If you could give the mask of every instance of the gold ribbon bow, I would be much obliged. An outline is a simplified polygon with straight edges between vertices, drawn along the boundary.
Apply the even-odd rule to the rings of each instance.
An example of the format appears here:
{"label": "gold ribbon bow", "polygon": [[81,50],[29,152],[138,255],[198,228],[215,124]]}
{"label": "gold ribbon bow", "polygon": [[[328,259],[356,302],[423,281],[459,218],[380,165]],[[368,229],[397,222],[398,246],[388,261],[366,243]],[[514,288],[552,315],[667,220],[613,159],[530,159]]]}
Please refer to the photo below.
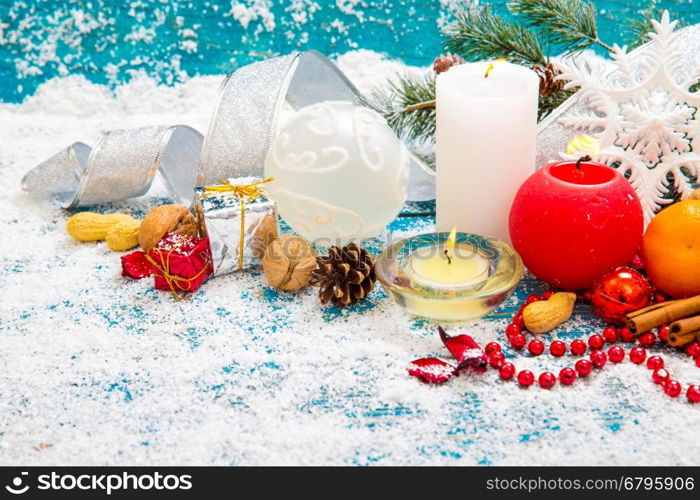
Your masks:
{"label": "gold ribbon bow", "polygon": [[268,200],[264,184],[274,181],[274,177],[266,177],[268,178],[248,184],[233,184],[228,180],[221,181],[216,185],[205,186],[202,194],[199,199],[219,194],[229,194],[239,199],[240,203],[241,219],[239,244],[238,267],[240,271],[243,267],[243,247],[245,240],[245,221],[246,201],[250,202],[261,197]]}

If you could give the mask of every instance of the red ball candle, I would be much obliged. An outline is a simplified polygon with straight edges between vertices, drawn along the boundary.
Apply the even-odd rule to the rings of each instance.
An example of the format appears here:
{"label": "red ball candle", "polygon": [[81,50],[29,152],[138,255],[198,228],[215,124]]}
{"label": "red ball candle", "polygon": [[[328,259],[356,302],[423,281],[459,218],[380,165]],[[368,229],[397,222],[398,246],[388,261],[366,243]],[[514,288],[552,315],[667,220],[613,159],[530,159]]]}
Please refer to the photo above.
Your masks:
{"label": "red ball candle", "polygon": [[510,211],[510,235],[515,249],[521,256],[526,267],[535,275],[552,286],[567,289],[585,289],[590,287],[597,278],[610,269],[630,263],[641,243],[644,225],[642,207],[634,189],[620,173],[605,165],[586,161],[568,162],[552,163],[540,169],[526,180],[517,193]]}

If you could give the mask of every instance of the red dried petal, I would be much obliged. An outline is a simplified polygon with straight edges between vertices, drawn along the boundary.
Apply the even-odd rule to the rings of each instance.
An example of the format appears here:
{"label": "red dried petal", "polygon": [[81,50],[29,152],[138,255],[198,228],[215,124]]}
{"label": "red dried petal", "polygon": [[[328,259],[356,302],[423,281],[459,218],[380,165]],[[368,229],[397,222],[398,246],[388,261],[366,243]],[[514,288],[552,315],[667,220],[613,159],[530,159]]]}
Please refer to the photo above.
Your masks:
{"label": "red dried petal", "polygon": [[437,327],[442,341],[445,346],[450,352],[458,363],[458,370],[469,368],[482,372],[486,370],[488,359],[483,349],[469,335],[463,334],[453,337],[448,335],[442,327]]}
{"label": "red dried petal", "polygon": [[434,384],[441,384],[446,382],[452,378],[456,372],[456,368],[451,364],[437,358],[432,357],[418,359],[410,363],[407,369],[410,375],[415,377],[425,383]]}
{"label": "red dried petal", "polygon": [[122,275],[129,278],[138,279],[144,278],[150,276],[152,273],[152,265],[146,258],[145,252],[141,251],[136,251],[131,253],[121,256],[122,270]]}

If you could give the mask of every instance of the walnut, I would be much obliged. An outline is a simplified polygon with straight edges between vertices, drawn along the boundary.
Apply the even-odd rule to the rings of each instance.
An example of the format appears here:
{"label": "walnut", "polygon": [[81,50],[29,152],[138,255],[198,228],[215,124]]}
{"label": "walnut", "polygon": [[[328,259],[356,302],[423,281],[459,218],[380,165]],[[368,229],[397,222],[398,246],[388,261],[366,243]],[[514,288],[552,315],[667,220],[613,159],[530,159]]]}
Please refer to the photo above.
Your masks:
{"label": "walnut", "polygon": [[169,232],[193,236],[197,235],[197,223],[187,207],[179,205],[171,204],[154,208],[145,217],[140,227],[138,237],[139,243],[143,250],[147,252],[154,248],[161,239],[165,233]]}
{"label": "walnut", "polygon": [[247,231],[249,234],[255,231],[250,244],[253,256],[258,259],[263,258],[267,248],[272,241],[278,237],[278,227],[276,214],[269,213],[263,217],[263,218],[257,226],[251,226]]}
{"label": "walnut", "polygon": [[316,266],[316,254],[312,247],[307,241],[300,237],[288,235],[274,240],[267,247],[263,260],[263,271],[268,283],[275,288],[286,291],[296,291],[307,285]]}
{"label": "walnut", "polygon": [[700,200],[700,189],[697,189],[691,193],[688,197],[688,199],[696,200]]}

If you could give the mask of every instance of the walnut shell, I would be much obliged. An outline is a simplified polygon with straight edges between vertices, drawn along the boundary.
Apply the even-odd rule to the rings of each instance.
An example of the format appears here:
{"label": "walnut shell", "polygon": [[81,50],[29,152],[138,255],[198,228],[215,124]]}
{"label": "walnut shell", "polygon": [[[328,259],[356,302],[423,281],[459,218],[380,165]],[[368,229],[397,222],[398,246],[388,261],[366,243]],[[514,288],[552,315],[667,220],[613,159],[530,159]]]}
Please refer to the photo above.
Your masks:
{"label": "walnut shell", "polygon": [[269,285],[275,288],[286,291],[296,291],[307,285],[316,266],[316,253],[310,244],[302,238],[295,236],[288,235],[274,240],[268,245],[263,258],[263,271]]}
{"label": "walnut shell", "polygon": [[171,204],[154,208],[147,214],[142,223],[139,230],[138,239],[139,243],[143,250],[147,252],[154,248],[161,239],[165,233],[169,232],[193,236],[197,235],[197,223],[187,207],[179,205]]}
{"label": "walnut shell", "polygon": [[271,242],[275,240],[278,236],[278,227],[276,214],[268,213],[270,214],[265,215],[258,225],[248,229],[248,234],[255,230],[250,244],[252,253],[255,258],[259,259],[263,258],[267,248]]}

